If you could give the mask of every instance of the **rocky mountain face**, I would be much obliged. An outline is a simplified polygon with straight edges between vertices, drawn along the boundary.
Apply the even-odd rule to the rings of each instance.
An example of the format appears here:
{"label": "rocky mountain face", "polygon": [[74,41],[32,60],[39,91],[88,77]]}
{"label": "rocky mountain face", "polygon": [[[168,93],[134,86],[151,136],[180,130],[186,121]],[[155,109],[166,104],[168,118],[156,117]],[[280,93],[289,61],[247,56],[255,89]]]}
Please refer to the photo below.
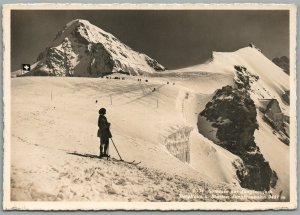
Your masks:
{"label": "rocky mountain face", "polygon": [[79,20],[74,20],[67,24],[63,30],[58,33],[50,47],[46,48],[43,52],[39,54],[37,61],[31,71],[23,75],[67,76],[99,77],[117,72],[132,75],[138,75],[146,73],[152,73],[165,70],[166,69],[155,60],[144,54],[136,52],[121,42],[111,34],[93,25],[87,21],[77,19]]}
{"label": "rocky mountain face", "polygon": [[275,186],[278,178],[276,172],[272,170],[269,164],[262,155],[258,146],[256,145],[254,135],[255,130],[258,129],[258,124],[256,119],[257,115],[256,107],[254,101],[251,99],[249,91],[252,83],[260,78],[251,74],[243,66],[235,66],[235,70],[234,86],[225,86],[217,90],[211,101],[207,103],[205,109],[201,112],[199,117],[205,117],[208,122],[212,123],[212,127],[217,128],[216,137],[219,141],[217,144],[234,154],[239,156],[243,160],[245,168],[241,170],[237,170],[237,177],[238,175],[242,187],[259,191],[269,190],[270,188]]}
{"label": "rocky mountain face", "polygon": [[281,56],[283,57],[277,57],[272,60],[273,64],[274,63],[281,68],[282,68],[285,73],[289,74],[290,66],[289,58],[285,56]]}

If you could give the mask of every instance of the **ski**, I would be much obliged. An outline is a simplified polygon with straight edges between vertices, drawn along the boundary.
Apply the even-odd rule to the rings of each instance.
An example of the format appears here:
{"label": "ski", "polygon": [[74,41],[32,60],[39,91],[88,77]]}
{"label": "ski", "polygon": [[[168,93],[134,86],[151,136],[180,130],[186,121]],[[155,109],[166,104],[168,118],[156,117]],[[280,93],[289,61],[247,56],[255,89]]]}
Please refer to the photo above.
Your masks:
{"label": "ski", "polygon": [[128,161],[122,161],[129,164],[137,165],[141,163],[141,161],[138,162],[134,160],[130,162]]}
{"label": "ski", "polygon": [[137,162],[134,160],[130,162],[131,161],[127,161],[121,160],[123,161],[119,160],[122,162],[129,164],[136,165],[140,164],[141,162],[142,161]]}
{"label": "ski", "polygon": [[119,159],[113,158],[109,158],[111,159],[118,162],[121,162],[129,164],[136,165],[140,164],[142,162],[136,162],[135,160],[131,161],[127,161]]}
{"label": "ski", "polygon": [[141,161],[137,162],[134,160],[130,162],[128,161],[122,161],[129,164],[132,164],[137,165],[141,163]]}
{"label": "ski", "polygon": [[126,161],[122,159],[117,159],[113,157],[109,156],[99,157],[98,155],[88,154],[82,154],[75,152],[69,152],[68,154],[84,157],[95,159],[103,160],[107,160],[107,161],[111,160],[119,162],[127,163],[128,164],[137,165],[141,163],[142,162],[136,162],[135,160],[131,161]]}

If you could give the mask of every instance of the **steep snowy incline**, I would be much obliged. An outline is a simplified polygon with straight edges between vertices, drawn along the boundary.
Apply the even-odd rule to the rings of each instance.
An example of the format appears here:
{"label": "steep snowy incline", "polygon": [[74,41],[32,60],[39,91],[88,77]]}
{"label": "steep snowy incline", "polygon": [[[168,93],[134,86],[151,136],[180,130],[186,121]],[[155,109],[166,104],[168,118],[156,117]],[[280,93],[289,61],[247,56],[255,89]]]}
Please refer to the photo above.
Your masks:
{"label": "steep snowy incline", "polygon": [[[287,115],[289,115],[289,107],[286,103],[282,101],[282,96],[290,89],[289,80],[289,76],[279,67],[266,57],[258,50],[252,47],[246,47],[233,52],[214,52],[211,60],[204,64],[194,66],[172,71],[179,75],[186,73],[197,73],[208,74],[220,81],[210,82],[209,81],[210,87],[208,88],[215,89],[209,93],[213,93],[217,89],[219,89],[226,85],[232,85],[235,74],[235,70],[234,66],[244,66],[250,74],[258,76],[259,80],[253,85],[253,91],[251,96],[254,100],[257,106],[260,106],[259,99],[277,99],[283,112]],[[217,76],[222,76],[221,75],[227,78],[222,82]],[[206,84],[205,78],[202,83],[198,83],[198,85]],[[224,81],[227,79],[227,83]],[[202,93],[204,91],[198,91]]]}
{"label": "steep snowy incline", "polygon": [[266,57],[260,51],[255,48],[251,47],[246,47],[238,50],[234,52],[213,52],[212,59],[203,64],[197,65],[190,67],[180,69],[174,71],[187,72],[200,72],[218,73],[227,74],[232,74],[233,70],[233,66],[240,65],[246,67],[250,72],[259,76],[271,87],[275,89],[279,89],[283,91],[289,89],[289,79],[288,75],[283,72],[283,70]]}
{"label": "steep snowy incline", "polygon": [[66,25],[64,29],[59,32],[51,45],[40,54],[37,59],[38,63],[32,65],[32,70],[24,75],[34,75],[41,76],[45,75],[54,76],[71,76],[94,77],[98,77],[117,72],[134,75],[140,75],[146,73],[152,73],[165,70],[166,69],[155,60],[144,54],[136,52],[126,45],[124,44],[111,34],[88,22],[89,21],[77,19],[72,21]]}

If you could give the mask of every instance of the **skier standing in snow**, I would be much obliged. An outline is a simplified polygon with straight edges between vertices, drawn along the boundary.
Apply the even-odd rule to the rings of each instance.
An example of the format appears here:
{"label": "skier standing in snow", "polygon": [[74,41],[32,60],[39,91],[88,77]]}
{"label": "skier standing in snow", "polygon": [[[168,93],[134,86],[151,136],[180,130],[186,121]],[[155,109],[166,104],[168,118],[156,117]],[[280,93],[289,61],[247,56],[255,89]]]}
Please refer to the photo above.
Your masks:
{"label": "skier standing in snow", "polygon": [[106,112],[106,110],[105,108],[101,108],[99,111],[98,126],[98,131],[97,136],[100,137],[100,158],[104,157],[108,157],[108,154],[109,138],[113,137],[112,136],[110,130],[110,124],[105,116]]}

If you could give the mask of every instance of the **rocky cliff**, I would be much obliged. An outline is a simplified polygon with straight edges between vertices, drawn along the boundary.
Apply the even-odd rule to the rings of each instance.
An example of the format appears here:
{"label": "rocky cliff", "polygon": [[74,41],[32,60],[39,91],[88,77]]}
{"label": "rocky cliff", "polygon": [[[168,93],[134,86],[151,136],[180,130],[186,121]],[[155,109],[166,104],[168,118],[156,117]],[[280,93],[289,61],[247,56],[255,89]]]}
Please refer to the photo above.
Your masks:
{"label": "rocky cliff", "polygon": [[[259,78],[248,73],[246,68],[239,66],[235,66],[235,73],[234,86],[229,86],[229,85],[217,90],[211,101],[207,103],[205,109],[200,113],[199,117],[205,117],[208,122],[210,122],[212,127],[216,129],[216,139],[215,143],[221,146],[242,159],[246,168],[237,172],[241,186],[246,188],[260,191],[267,190],[276,185],[277,175],[272,169],[261,153],[259,147],[255,144],[254,133],[257,128],[258,130],[258,124],[256,119],[257,115],[256,107],[254,102],[251,98],[249,92],[251,85],[250,83],[255,81]],[[201,127],[198,123],[199,129]]]}

